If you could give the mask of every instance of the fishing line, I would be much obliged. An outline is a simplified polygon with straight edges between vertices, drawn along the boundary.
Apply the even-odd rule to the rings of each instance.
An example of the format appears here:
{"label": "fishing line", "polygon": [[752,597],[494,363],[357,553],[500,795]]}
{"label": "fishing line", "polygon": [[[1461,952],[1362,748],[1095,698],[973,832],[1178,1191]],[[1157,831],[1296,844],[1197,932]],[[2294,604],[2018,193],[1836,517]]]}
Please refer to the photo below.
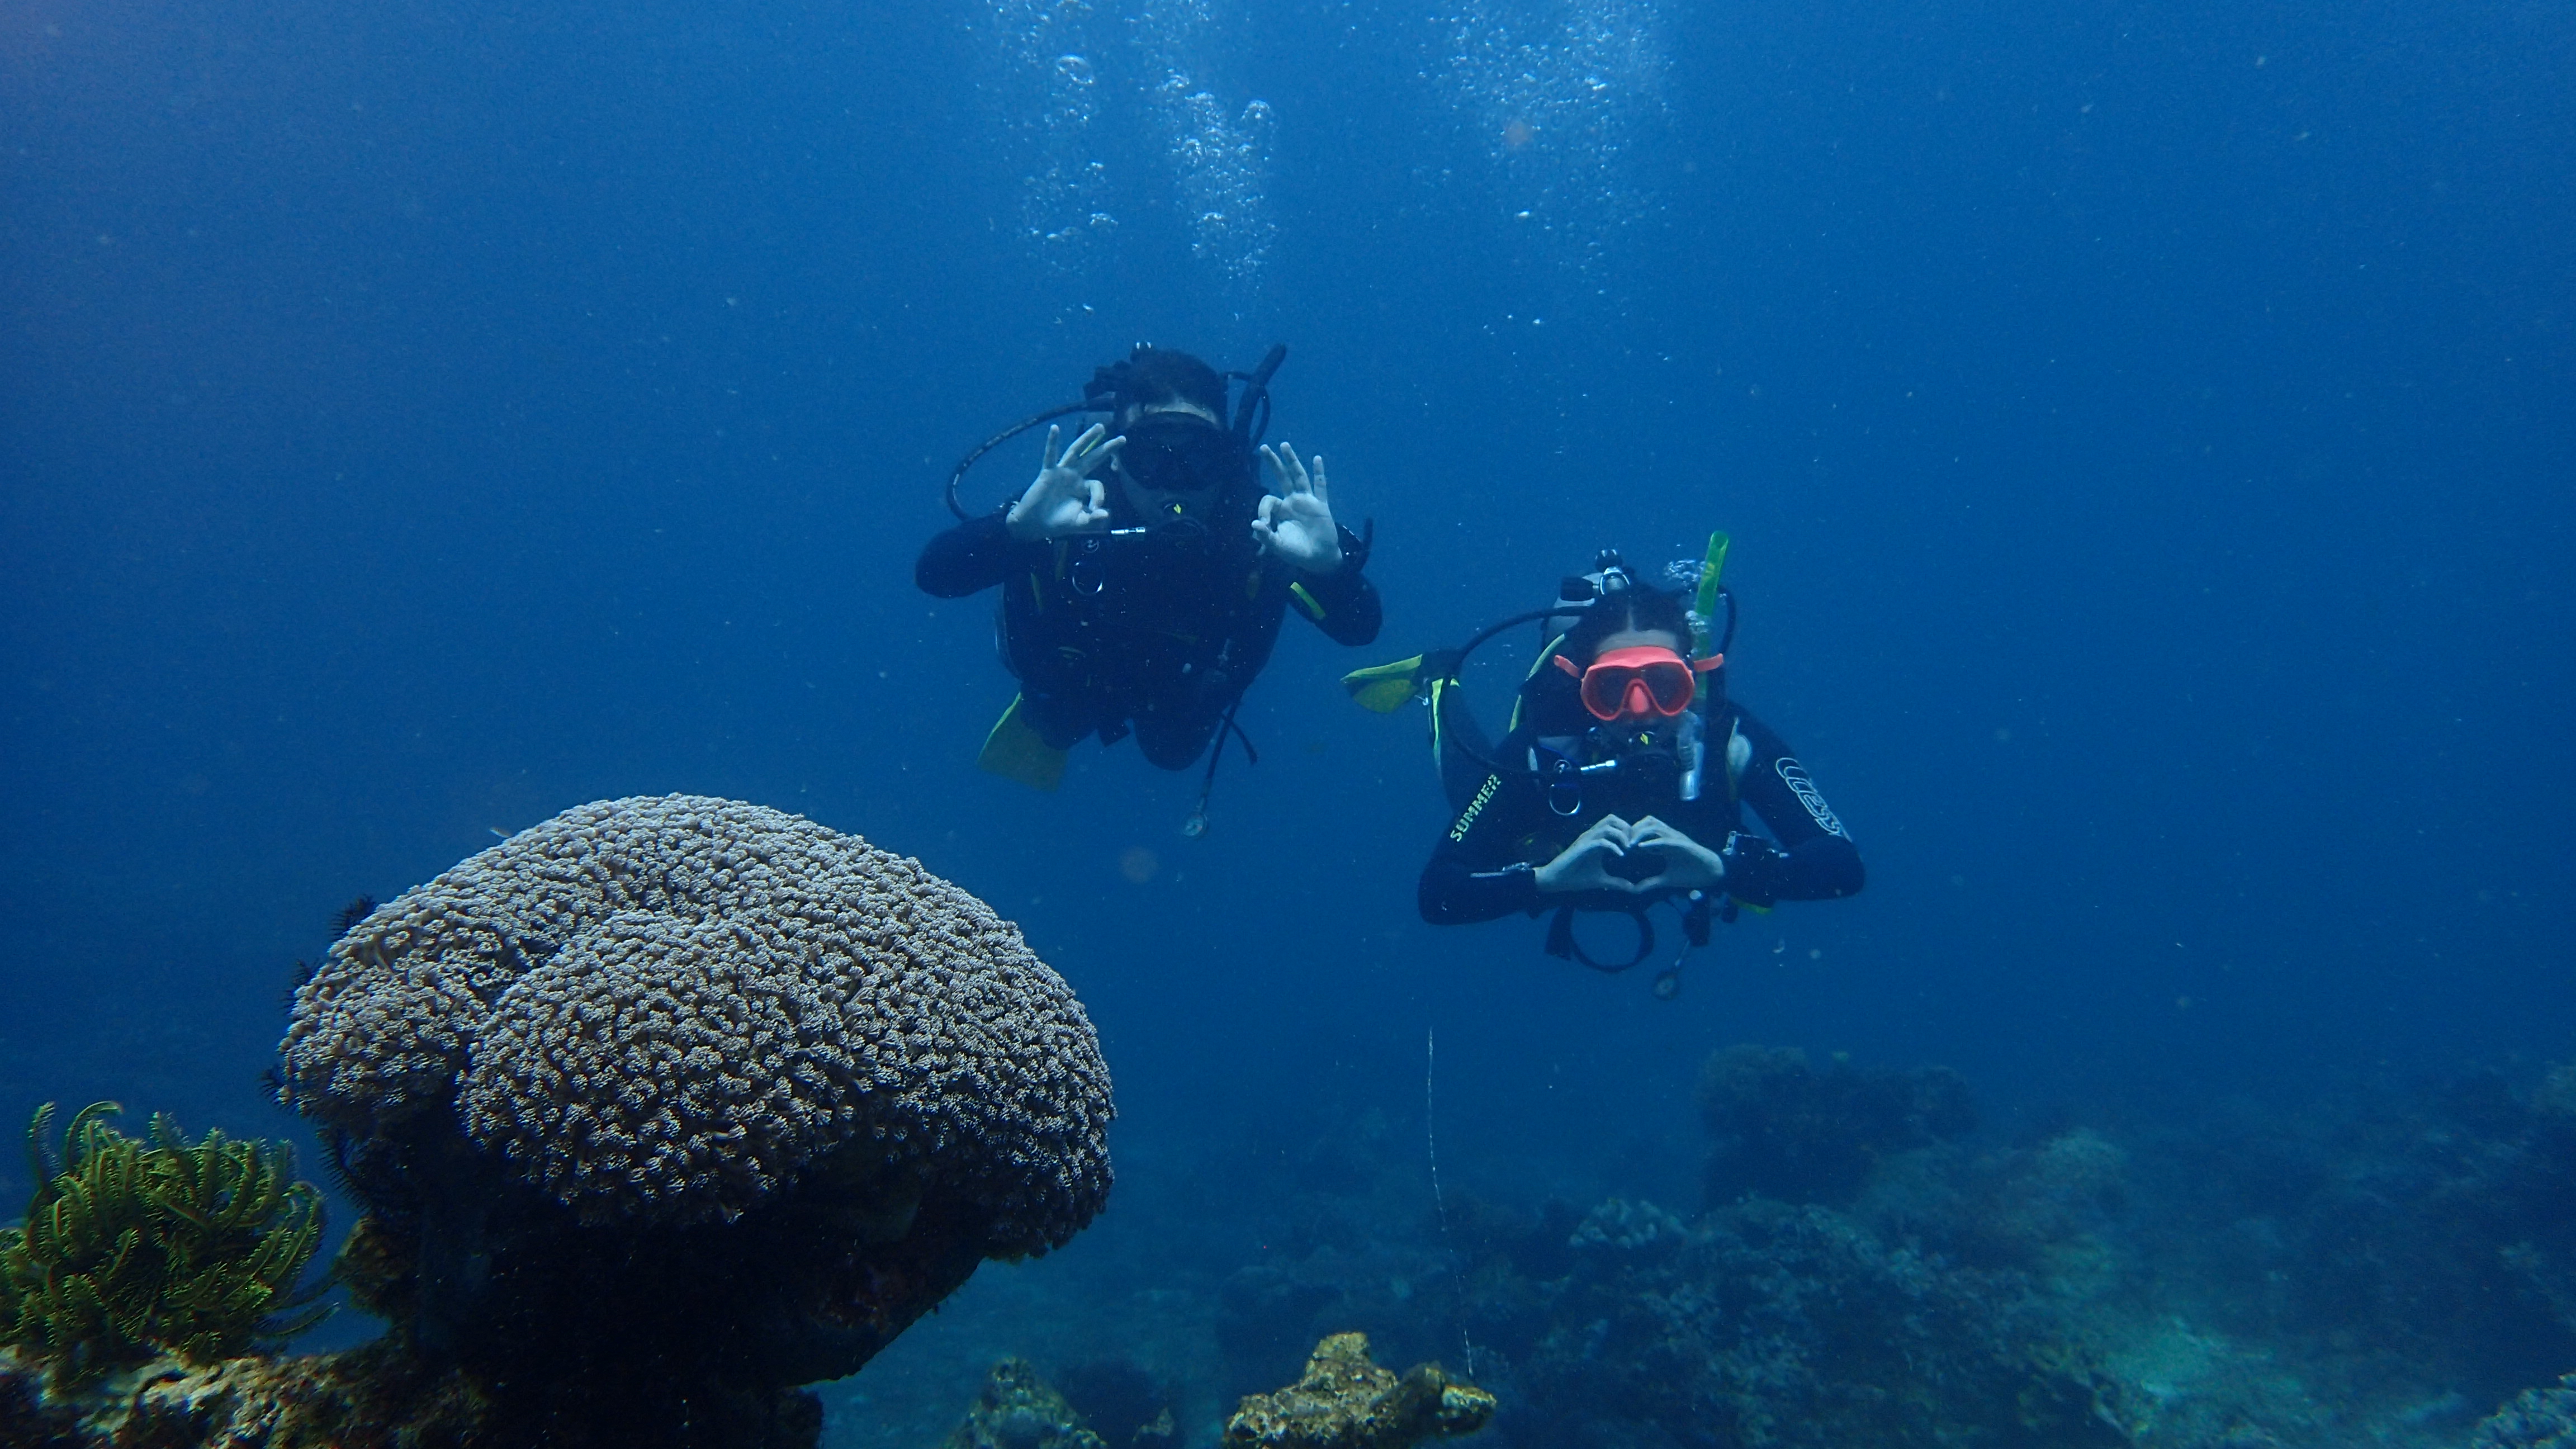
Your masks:
{"label": "fishing line", "polygon": [[1426,1027],[1425,1111],[1426,1149],[1435,1200],[1435,1209],[1452,1280],[1454,1312],[1464,1351],[1466,1371],[1470,1379],[1475,1377],[1475,1349],[1466,1327],[1463,1279],[1459,1272],[1455,1247],[1450,1232],[1438,1175],[1434,1126],[1434,1074],[1436,1039],[1435,1028]]}

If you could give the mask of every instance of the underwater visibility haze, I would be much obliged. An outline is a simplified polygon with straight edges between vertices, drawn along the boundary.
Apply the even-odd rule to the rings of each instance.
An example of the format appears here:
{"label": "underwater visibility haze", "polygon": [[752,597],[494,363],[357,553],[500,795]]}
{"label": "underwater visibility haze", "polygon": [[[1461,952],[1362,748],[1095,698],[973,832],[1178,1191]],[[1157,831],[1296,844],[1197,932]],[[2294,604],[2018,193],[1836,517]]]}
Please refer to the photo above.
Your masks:
{"label": "underwater visibility haze", "polygon": [[[309,964],[370,909],[585,802],[703,796],[930,901],[1011,978],[1003,1013],[1072,1062],[1060,1108],[1094,1131],[1116,1078],[1115,1191],[1085,1145],[1010,1231],[920,1259],[873,1363],[820,1384],[823,1444],[1070,1443],[1213,1445],[1239,1397],[1289,1385],[1326,1335],[1362,1330],[1387,1369],[1430,1359],[1493,1395],[1489,1443],[2557,1444],[2575,1435],[2576,1240],[2575,706],[2576,12],[2541,0],[1746,4],[1731,0],[921,0],[921,4],[9,0],[0,28],[0,1122],[61,1102],[46,1161],[0,1161],[0,1223],[82,1152],[182,1165],[274,1137],[330,1192],[328,1264],[376,1178],[329,1175],[314,1126],[375,1131],[376,1083],[299,1117],[264,1083]],[[913,578],[957,458],[1144,341],[1242,372],[1283,343],[1266,437],[1329,461],[1332,515],[1359,534],[1386,622],[1357,649],[1289,619],[1190,834],[1202,775],[1086,741],[1051,794],[975,767],[1014,686],[995,650],[994,594],[933,598]],[[1605,547],[1657,580],[1728,533],[1728,694],[1788,740],[1867,864],[1867,889],[1720,922],[1670,995],[1545,953],[1545,918],[1426,925],[1415,882],[1451,821],[1417,707],[1371,714],[1337,680],[1545,605]],[[1459,686],[1496,722],[1538,654],[1525,627],[1474,653]],[[959,485],[970,514],[1014,500],[1038,468],[1043,426],[994,448]],[[107,1098],[188,1135],[62,1137],[82,1104]],[[281,1080],[317,1092],[360,1068],[296,1035]],[[539,1138],[484,1086],[446,1084],[499,1142]],[[307,1344],[342,1349],[381,1325],[348,1303]]]}

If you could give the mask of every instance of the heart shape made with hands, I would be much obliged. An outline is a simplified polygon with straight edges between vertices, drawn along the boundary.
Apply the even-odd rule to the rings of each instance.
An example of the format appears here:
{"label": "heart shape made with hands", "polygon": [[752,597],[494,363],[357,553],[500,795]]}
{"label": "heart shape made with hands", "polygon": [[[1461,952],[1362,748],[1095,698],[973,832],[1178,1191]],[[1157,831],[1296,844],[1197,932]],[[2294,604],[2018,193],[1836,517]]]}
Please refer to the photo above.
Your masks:
{"label": "heart shape made with hands", "polygon": [[1651,817],[1632,824],[1612,818],[1596,828],[1598,844],[1609,847],[1598,862],[1606,887],[1635,894],[1653,888],[1676,866],[1689,861],[1694,855],[1693,845],[1682,832]]}

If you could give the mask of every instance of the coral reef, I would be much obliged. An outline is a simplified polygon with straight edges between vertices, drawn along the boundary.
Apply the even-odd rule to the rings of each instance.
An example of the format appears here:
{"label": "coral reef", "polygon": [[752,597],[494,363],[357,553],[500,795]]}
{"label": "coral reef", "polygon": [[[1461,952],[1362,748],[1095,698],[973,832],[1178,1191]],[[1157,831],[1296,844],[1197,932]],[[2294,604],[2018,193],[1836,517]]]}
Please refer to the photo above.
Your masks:
{"label": "coral reef", "polygon": [[[1713,1077],[1739,1085],[1716,1121],[1722,1151],[1754,1136],[1775,1162],[1833,1161],[1839,1208],[1735,1191],[1695,1220],[1639,1198],[1609,1198],[1587,1213],[1553,1201],[1522,1209],[1451,1190],[1445,1216],[1432,1213],[1416,1144],[1354,1122],[1330,1175],[1303,1171],[1267,1209],[1263,1257],[1223,1283],[1218,1333],[1238,1377],[1271,1360],[1284,1327],[1336,1320],[1417,1352],[1465,1353],[1468,1373],[1506,1398],[1491,1433],[1501,1444],[1656,1449],[1840,1443],[2121,1445],[2145,1411],[2052,1281],[2061,1256],[2071,1272],[2124,1201],[2125,1156],[2105,1137],[2072,1133],[1989,1159],[1971,1159],[1943,1138],[1974,1118],[1962,1084],[1948,1073],[1814,1072],[1796,1055],[1749,1049],[1722,1055]],[[1997,1240],[1976,1264],[1951,1249],[1984,1236]],[[1772,1180],[1793,1192],[1817,1179],[1790,1172]]]}
{"label": "coral reef", "polygon": [[1423,1441],[1475,1432],[1492,1419],[1495,1397],[1478,1387],[1453,1379],[1436,1363],[1419,1364],[1400,1377],[1374,1363],[1365,1334],[1341,1332],[1317,1343],[1297,1384],[1272,1393],[1248,1396],[1227,1423],[1221,1443],[1232,1449],[1406,1449]]}
{"label": "coral reef", "polygon": [[2467,1440],[2466,1449],[2576,1449],[2576,1373],[2563,1376],[2556,1385],[2528,1389],[2478,1425]]}
{"label": "coral reef", "polygon": [[2412,1378],[2491,1404],[2576,1365],[2576,1120],[2562,1104],[2569,1069],[2562,1065],[2529,1092],[2496,1073],[2474,1073],[2410,1088],[2345,1090],[2295,1113],[2240,1102],[2162,1126],[2132,1144],[2137,1192],[2148,1196],[2157,1236],[2144,1246],[2176,1281],[2200,1284],[2204,1311],[2240,1337],[2314,1345],[2313,1353],[2349,1361],[2352,1382]]}
{"label": "coral reef", "polygon": [[1098,1210],[1110,1183],[1103,1133],[1111,1099],[1094,1032],[1068,987],[983,902],[904,859],[796,816],[737,802],[679,795],[598,802],[564,812],[379,907],[347,931],[297,996],[282,1050],[287,1102],[361,1137],[452,1103],[472,1147],[595,1221],[693,1223],[726,1219],[762,1201],[830,1152],[859,1143],[887,1163],[935,1162],[942,1188],[978,1212],[991,1252],[1018,1255],[1062,1243]]}
{"label": "coral reef", "polygon": [[8,1359],[0,1356],[0,1443],[18,1449],[304,1449],[314,1446],[449,1449],[477,1443],[490,1419],[491,1404],[459,1371],[431,1369],[390,1340],[342,1353],[274,1359],[242,1357],[199,1366],[165,1355],[70,1394],[44,1392],[33,1374],[13,1372]]}
{"label": "coral reef", "polygon": [[352,927],[298,992],[282,1049],[282,1098],[324,1124],[347,1187],[367,1206],[338,1270],[358,1303],[393,1320],[402,1348],[429,1366],[456,1366],[490,1403],[474,1445],[793,1445],[813,1442],[820,1408],[792,1386],[851,1374],[990,1258],[1043,1253],[1088,1223],[1108,1192],[1109,1082],[1090,1023],[1069,989],[988,906],[912,862],[794,816],[731,801],[677,796],[600,802],[558,815],[376,909]]}
{"label": "coral reef", "polygon": [[[1157,1201],[1086,1245],[1085,1272],[1109,1274],[1066,1301],[1063,1316],[1121,1343],[1144,1319],[1103,1317],[1102,1303],[1130,1282],[1151,1321],[1208,1322],[1220,1362],[1187,1361],[1185,1426],[1207,1437],[1206,1400],[1292,1380],[1304,1351],[1327,1331],[1363,1329],[1388,1363],[1439,1356],[1502,1399],[1482,1442],[1533,1449],[1723,1449],[1837,1443],[2163,1449],[2529,1449],[2576,1449],[2557,1416],[2576,1417],[2576,1383],[2522,1398],[2471,1442],[2479,1415],[2575,1364],[2576,1355],[2535,1371],[2561,1330],[2543,1274],[2576,1221],[2576,1198],[2550,1195],[2576,1122],[2573,1069],[2503,1078],[2336,1087],[2299,1106],[2154,1102],[2144,1118],[2063,1107],[1998,1114],[2003,1130],[1871,1151],[1859,1185],[1839,1207],[1741,1194],[1697,1212],[1629,1185],[1688,1187],[1688,1148],[1671,1142],[1640,1171],[1616,1145],[1534,1141],[1506,1160],[1443,1157],[1446,1213],[1434,1211],[1419,1120],[1390,1119],[1386,1091],[1311,1092],[1221,1144],[1194,1142],[1188,1177],[1205,1190]],[[2362,1183],[2437,1188],[2421,1208],[2391,1202],[2352,1217],[2361,1236],[2336,1236],[2328,1210]],[[2415,1328],[2382,1316],[2413,1300],[2440,1308],[2466,1299],[2452,1264],[2488,1275],[2479,1315]],[[947,1408],[905,1439],[847,1426],[851,1449],[904,1449],[945,1432]],[[2330,1290],[2362,1273],[2374,1287],[2361,1317],[2345,1321]],[[1110,1270],[1094,1255],[1133,1231],[1148,1244]],[[1018,1297],[981,1311],[1035,1321],[1049,1306]],[[1799,1113],[1821,1135],[1851,1131],[1852,1114]],[[1846,1150],[1825,1140],[1782,1144],[1809,1158]],[[978,1346],[1019,1330],[990,1318]],[[1581,1191],[1589,1212],[1538,1194]],[[961,1398],[980,1358],[951,1381]],[[2390,1241],[2392,1221],[2423,1240]]]}
{"label": "coral reef", "polygon": [[1125,1358],[1085,1360],[1062,1369],[1054,1380],[1067,1403],[1112,1449],[1173,1445],[1177,1433],[1171,1389],[1141,1366]]}
{"label": "coral reef", "polygon": [[1818,1071],[1798,1049],[1738,1045],[1714,1053],[1703,1068],[1700,1090],[1701,1116],[1714,1142],[1707,1170],[1708,1201],[1715,1206],[1749,1194],[1790,1202],[1845,1206],[1856,1197],[1877,1165],[1892,1155],[1963,1135],[1977,1125],[1974,1105],[1964,1080],[1944,1068],[1900,1072],[1863,1072],[1838,1059]]}
{"label": "coral reef", "polygon": [[37,1185],[22,1226],[0,1229],[0,1345],[49,1368],[57,1383],[75,1385],[167,1350],[191,1365],[207,1365],[297,1333],[323,1315],[296,1286],[322,1238],[323,1214],[319,1190],[293,1178],[290,1153],[281,1143],[232,1141],[214,1129],[193,1144],[162,1114],[151,1118],[149,1143],[123,1136],[105,1120],[122,1109],[103,1101],[76,1113],[57,1147],[52,1140],[53,1102],[36,1111],[28,1132],[28,1159]]}
{"label": "coral reef", "polygon": [[991,1367],[985,1385],[964,1419],[944,1442],[943,1449],[1108,1449],[1104,1440],[1089,1429],[1060,1392],[1043,1381],[1025,1361],[1005,1358]]}
{"label": "coral reef", "polygon": [[2124,1444],[2113,1388],[2073,1330],[2015,1275],[1979,1273],[1882,1239],[1851,1218],[1822,1207],[1755,1198],[1716,1211],[1694,1226],[1645,1205],[1613,1202],[1594,1212],[1573,1235],[1576,1269],[1555,1291],[1551,1328],[1533,1345],[1495,1344],[1513,1355],[1529,1410],[1513,1418],[1506,1436],[1511,1443],[1781,1445]]}

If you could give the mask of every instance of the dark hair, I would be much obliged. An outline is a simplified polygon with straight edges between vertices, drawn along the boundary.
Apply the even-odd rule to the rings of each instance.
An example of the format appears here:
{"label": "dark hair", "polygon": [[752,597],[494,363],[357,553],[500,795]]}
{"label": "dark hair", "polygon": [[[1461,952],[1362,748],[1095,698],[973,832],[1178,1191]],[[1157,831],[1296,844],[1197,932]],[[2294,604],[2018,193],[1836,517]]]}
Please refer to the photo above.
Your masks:
{"label": "dark hair", "polygon": [[1199,358],[1187,353],[1139,342],[1125,361],[1099,368],[1085,391],[1086,402],[1109,408],[1119,418],[1131,409],[1184,401],[1205,409],[1222,426],[1227,424],[1227,384],[1223,375]]}
{"label": "dark hair", "polygon": [[1582,617],[1566,634],[1559,652],[1586,666],[1598,655],[1601,640],[1622,630],[1668,632],[1675,636],[1685,657],[1691,652],[1693,637],[1686,603],[1680,594],[1634,583],[1599,597],[1583,609]]}

